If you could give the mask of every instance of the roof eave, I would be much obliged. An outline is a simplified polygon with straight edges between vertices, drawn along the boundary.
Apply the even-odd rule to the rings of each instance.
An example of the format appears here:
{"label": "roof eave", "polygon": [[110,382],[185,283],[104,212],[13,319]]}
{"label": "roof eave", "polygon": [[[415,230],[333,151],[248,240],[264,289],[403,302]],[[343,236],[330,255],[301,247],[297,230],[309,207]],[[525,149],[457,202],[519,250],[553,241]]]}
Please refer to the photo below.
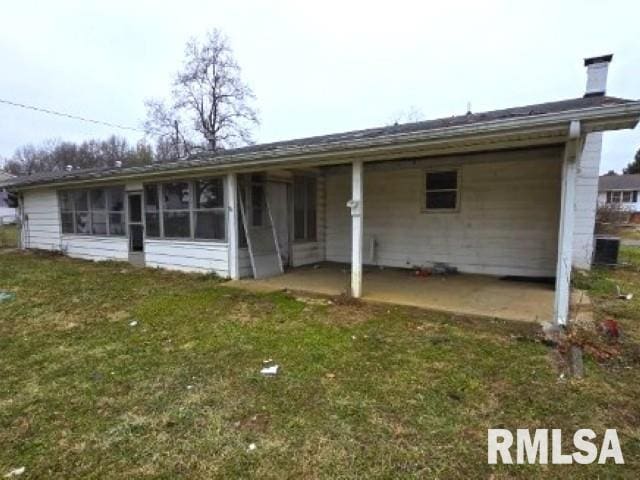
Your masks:
{"label": "roof eave", "polygon": [[242,152],[188,160],[177,163],[125,168],[104,172],[71,174],[56,179],[30,182],[24,177],[17,181],[4,183],[14,191],[51,185],[60,185],[155,177],[212,171],[246,170],[289,163],[293,166],[316,163],[328,164],[343,163],[351,159],[377,160],[386,152],[398,154],[405,150],[420,151],[427,155],[446,145],[450,151],[463,144],[488,145],[496,146],[515,137],[547,138],[546,143],[558,142],[567,137],[570,121],[580,120],[583,133],[635,128],[640,119],[640,101],[628,103],[536,115],[527,117],[502,119],[485,122],[406,133],[390,134],[372,138],[355,139],[312,145],[287,146],[266,151]]}

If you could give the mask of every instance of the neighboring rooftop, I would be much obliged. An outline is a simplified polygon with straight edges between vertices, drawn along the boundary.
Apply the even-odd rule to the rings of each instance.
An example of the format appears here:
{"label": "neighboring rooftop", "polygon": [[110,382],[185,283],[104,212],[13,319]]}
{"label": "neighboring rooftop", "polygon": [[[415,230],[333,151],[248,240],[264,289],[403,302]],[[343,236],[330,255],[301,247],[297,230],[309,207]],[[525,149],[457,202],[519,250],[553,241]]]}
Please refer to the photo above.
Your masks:
{"label": "neighboring rooftop", "polygon": [[361,147],[378,139],[388,138],[390,143],[401,141],[393,138],[394,135],[416,134],[439,130],[493,122],[533,118],[550,114],[558,114],[602,107],[618,106],[639,103],[633,100],[601,95],[510,108],[478,113],[474,113],[431,120],[352,131],[249,146],[217,152],[202,152],[176,162],[133,167],[111,168],[49,172],[14,178],[8,182],[0,180],[0,185],[16,186],[27,186],[78,180],[96,179],[149,172],[168,172],[186,168],[242,164],[248,155],[265,159],[301,153],[301,149],[331,148],[353,148],[354,143]]}
{"label": "neighboring rooftop", "polygon": [[599,178],[599,191],[616,190],[640,190],[640,174],[628,174],[626,175],[604,175]]}

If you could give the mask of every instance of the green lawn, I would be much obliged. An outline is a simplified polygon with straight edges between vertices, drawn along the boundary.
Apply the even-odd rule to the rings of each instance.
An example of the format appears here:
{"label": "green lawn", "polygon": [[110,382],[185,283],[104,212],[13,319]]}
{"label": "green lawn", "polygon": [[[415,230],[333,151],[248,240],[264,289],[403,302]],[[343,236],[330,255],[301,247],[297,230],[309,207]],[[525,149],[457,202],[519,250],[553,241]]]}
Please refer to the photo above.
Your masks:
{"label": "green lawn", "polygon": [[0,225],[0,248],[13,248],[17,247],[18,243],[18,229],[16,225]]}
{"label": "green lawn", "polygon": [[[3,253],[0,249],[0,289],[16,293],[16,300],[0,303],[0,476],[16,467],[27,467],[21,478],[393,478],[636,478],[640,465],[640,362],[631,358],[600,365],[586,358],[587,377],[582,380],[560,380],[549,348],[540,341],[538,326],[460,317],[397,307],[302,301],[286,294],[255,295],[231,289],[215,278],[130,268],[127,264],[83,262],[45,254]],[[592,428],[601,436],[606,428],[617,428],[627,465],[489,467],[486,463],[486,428],[561,428],[572,434],[577,428]],[[581,281],[608,305],[598,315],[616,314],[626,330],[626,344],[640,344],[640,273],[633,267],[619,272],[599,272]],[[613,278],[639,297],[621,307],[607,303]],[[278,377],[264,378],[259,373],[263,359],[272,358],[283,367]]]}

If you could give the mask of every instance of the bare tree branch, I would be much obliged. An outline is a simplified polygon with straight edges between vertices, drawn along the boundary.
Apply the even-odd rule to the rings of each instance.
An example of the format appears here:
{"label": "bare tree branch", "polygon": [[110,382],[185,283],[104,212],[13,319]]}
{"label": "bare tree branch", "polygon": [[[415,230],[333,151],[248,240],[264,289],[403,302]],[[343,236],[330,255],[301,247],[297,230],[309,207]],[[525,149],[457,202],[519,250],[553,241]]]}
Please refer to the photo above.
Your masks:
{"label": "bare tree branch", "polygon": [[255,96],[249,87],[241,80],[241,71],[235,59],[227,39],[220,30],[211,30],[202,42],[192,38],[185,46],[185,57],[182,67],[174,79],[172,91],[173,102],[169,108],[161,102],[152,100],[147,102],[148,113],[144,128],[149,132],[155,131],[169,138],[171,130],[175,133],[175,122],[179,121],[180,129],[177,141],[192,145],[197,142],[190,141],[190,134],[186,132],[192,128],[205,142],[208,149],[215,151],[251,143],[251,129],[259,123],[256,111],[252,106]]}

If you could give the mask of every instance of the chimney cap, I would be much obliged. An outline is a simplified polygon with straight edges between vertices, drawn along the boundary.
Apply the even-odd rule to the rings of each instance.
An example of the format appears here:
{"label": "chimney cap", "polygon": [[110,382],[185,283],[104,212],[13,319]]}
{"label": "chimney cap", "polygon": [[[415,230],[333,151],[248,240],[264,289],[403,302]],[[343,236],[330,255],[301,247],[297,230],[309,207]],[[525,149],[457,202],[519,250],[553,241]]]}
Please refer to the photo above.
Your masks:
{"label": "chimney cap", "polygon": [[585,67],[593,64],[602,63],[607,63],[611,62],[613,55],[614,54],[607,54],[609,55],[605,55],[594,57],[585,58],[584,61],[584,65]]}

